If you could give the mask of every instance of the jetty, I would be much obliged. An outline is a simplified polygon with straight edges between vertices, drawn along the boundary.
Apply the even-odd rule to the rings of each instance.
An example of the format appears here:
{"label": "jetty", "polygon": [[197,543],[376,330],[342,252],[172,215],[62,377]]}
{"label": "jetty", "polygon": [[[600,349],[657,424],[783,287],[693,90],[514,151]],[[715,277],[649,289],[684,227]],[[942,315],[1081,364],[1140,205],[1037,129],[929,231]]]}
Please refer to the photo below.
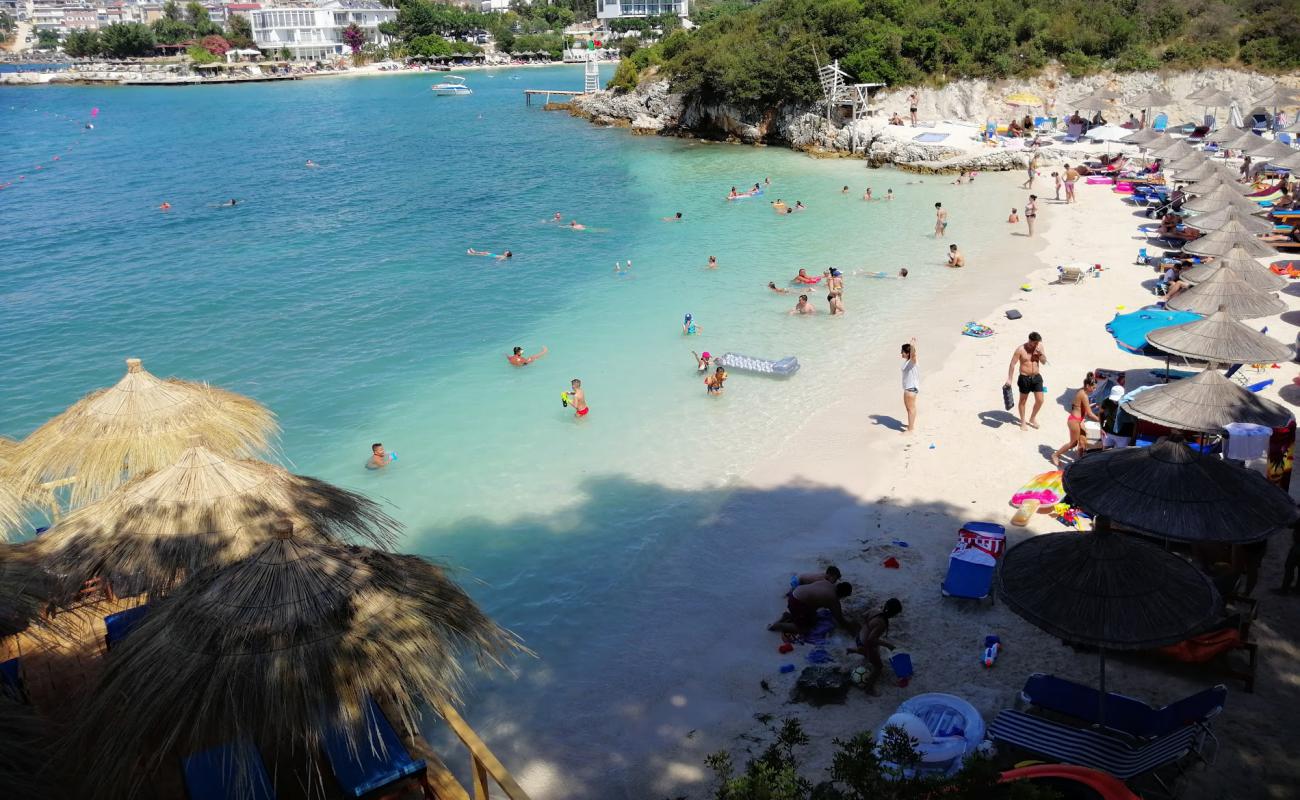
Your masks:
{"label": "jetty", "polygon": [[579,91],[551,90],[547,89],[526,89],[524,92],[526,105],[531,105],[532,99],[536,96],[545,96],[545,101],[544,105],[550,105],[552,96],[556,96],[570,98],[583,95],[587,92]]}

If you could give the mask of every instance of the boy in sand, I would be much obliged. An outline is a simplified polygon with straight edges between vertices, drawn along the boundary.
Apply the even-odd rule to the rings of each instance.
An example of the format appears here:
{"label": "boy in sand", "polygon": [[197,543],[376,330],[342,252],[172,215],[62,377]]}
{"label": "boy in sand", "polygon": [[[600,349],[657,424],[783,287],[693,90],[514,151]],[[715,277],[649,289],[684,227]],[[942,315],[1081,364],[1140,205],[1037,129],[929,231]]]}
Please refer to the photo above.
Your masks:
{"label": "boy in sand", "polygon": [[[1007,380],[1004,385],[1008,387],[1015,381],[1019,391],[1018,418],[1021,430],[1026,430],[1026,426],[1038,428],[1036,418],[1044,403],[1044,386],[1040,367],[1047,363],[1041,336],[1036,332],[1031,332],[1026,342],[1018,347],[1013,354],[1009,367]],[[1025,417],[1026,400],[1031,393],[1035,398],[1032,413],[1027,421]]]}
{"label": "boy in sand", "polygon": [[1013,208],[1010,213],[1007,222],[1010,224],[1016,224],[1020,221],[1018,216],[1017,209]]}
{"label": "boy in sand", "polygon": [[960,268],[965,266],[964,255],[960,253],[956,244],[950,244],[947,263],[947,267]]}
{"label": "boy in sand", "polygon": [[568,402],[575,410],[575,419],[581,419],[588,415],[589,409],[585,397],[585,393],[580,379],[574,379],[570,382],[572,391],[568,393],[567,398]]}
{"label": "boy in sand", "polygon": [[935,202],[936,215],[935,228],[935,237],[938,238],[942,236],[946,230],[947,222],[947,211],[942,208],[941,202]]}
{"label": "boy in sand", "polygon": [[883,670],[883,664],[880,654],[880,648],[884,647],[892,651],[897,646],[884,638],[889,629],[889,621],[900,614],[902,610],[901,602],[895,598],[890,598],[884,604],[881,611],[868,615],[859,629],[855,647],[847,648],[846,652],[859,654],[865,657],[870,666],[870,671],[862,687],[871,693]]}
{"label": "boy in sand", "polygon": [[844,617],[840,600],[851,595],[853,587],[847,582],[832,583],[827,580],[798,585],[786,594],[787,610],[779,620],[768,626],[769,631],[800,635],[807,635],[817,623],[817,610],[824,608],[829,609],[832,617],[837,624],[856,634],[859,629]]}

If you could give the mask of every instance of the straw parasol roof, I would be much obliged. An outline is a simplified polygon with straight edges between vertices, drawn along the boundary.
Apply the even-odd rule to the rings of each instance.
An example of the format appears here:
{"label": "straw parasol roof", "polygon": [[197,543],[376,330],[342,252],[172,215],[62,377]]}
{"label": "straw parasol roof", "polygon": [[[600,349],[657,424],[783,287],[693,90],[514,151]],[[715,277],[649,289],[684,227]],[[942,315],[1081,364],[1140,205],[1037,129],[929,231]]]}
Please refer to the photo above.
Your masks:
{"label": "straw parasol roof", "polygon": [[1260,292],[1228,270],[1219,269],[1197,285],[1178,294],[1166,303],[1166,308],[1172,310],[1187,311],[1208,316],[1221,308],[1236,319],[1248,319],[1278,314],[1285,310],[1285,303],[1272,294]]}
{"label": "straw parasol roof", "polygon": [[1204,192],[1183,204],[1186,210],[1202,213],[1208,213],[1216,211],[1228,206],[1234,206],[1250,213],[1256,213],[1261,210],[1258,204],[1243,195],[1239,189],[1224,185],[1216,185],[1209,192]]}
{"label": "straw parasol roof", "polygon": [[1177,171],[1176,182],[1195,183],[1208,183],[1217,184],[1222,183],[1226,185],[1228,180],[1235,180],[1236,172],[1230,170],[1221,163],[1215,163],[1206,159],[1199,164],[1185,171]]}
{"label": "straw parasol roof", "polygon": [[1183,251],[1204,256],[1224,256],[1236,247],[1253,257],[1262,257],[1274,255],[1276,250],[1267,243],[1262,241],[1242,222],[1230,220],[1226,222],[1219,228],[1199,238],[1184,244]]}
{"label": "straw parasol roof", "polygon": [[1241,247],[1233,247],[1223,256],[1214,260],[1183,271],[1180,275],[1180,279],[1194,285],[1204,282],[1217,272],[1223,270],[1260,292],[1267,293],[1277,291],[1285,287],[1289,281],[1263,267]]}
{"label": "straw parasol roof", "polygon": [[1068,642],[1118,650],[1143,650],[1176,643],[1203,630],[1219,609],[1221,601],[1211,581],[1195,567],[1178,556],[1132,536],[1101,530],[1093,533],[1061,532],[1033,536],[1010,548],[1002,558],[997,574],[999,597],[1011,610],[1037,627]]}
{"label": "straw parasol roof", "polygon": [[1211,133],[1205,137],[1205,141],[1212,142],[1218,144],[1225,144],[1239,138],[1244,135],[1253,135],[1249,130],[1227,125]]}
{"label": "straw parasol roof", "polygon": [[1173,98],[1165,91],[1161,89],[1154,89],[1141,93],[1123,102],[1128,107],[1143,109],[1167,105],[1173,102]]}
{"label": "straw parasol roof", "polygon": [[1165,168],[1175,172],[1189,171],[1196,168],[1209,164],[1207,155],[1202,151],[1193,151],[1180,157],[1166,165]]}
{"label": "straw parasol roof", "polygon": [[1287,86],[1277,83],[1263,95],[1253,101],[1253,105],[1269,107],[1281,107],[1300,106],[1300,89]]}
{"label": "straw parasol roof", "polygon": [[24,468],[35,480],[50,480],[76,476],[70,499],[75,506],[103,496],[130,477],[167,466],[174,462],[197,435],[210,448],[225,455],[249,456],[266,449],[277,428],[273,413],[251,399],[206,384],[156,377],[143,369],[140,359],[127,359],[127,373],[116,385],[87,395],[29,435],[19,448]]}
{"label": "straw parasol roof", "polygon": [[1147,341],[1161,351],[1186,358],[1206,361],[1213,364],[1264,363],[1290,360],[1295,352],[1291,346],[1277,341],[1236,320],[1222,308],[1203,319],[1155,330],[1147,334]]}
{"label": "straw parasol roof", "polygon": [[1270,164],[1276,167],[1284,168],[1290,170],[1300,170],[1300,150],[1294,154],[1278,160],[1270,160]]}
{"label": "straw parasol roof", "polygon": [[1287,493],[1267,481],[1261,474],[1217,457],[1195,453],[1177,438],[1164,438],[1149,447],[1115,449],[1087,456],[1066,468],[1062,481],[1070,500],[1088,512],[1129,527],[1179,541],[1228,541],[1241,543],[1257,541],[1297,519],[1297,509]]}
{"label": "straw parasol roof", "polygon": [[1197,101],[1201,105],[1207,107],[1225,107],[1231,104],[1234,99],[1232,95],[1224,91],[1213,91],[1206,94]]}
{"label": "straw parasol roof", "polygon": [[1252,215],[1239,206],[1228,206],[1216,211],[1191,217],[1184,221],[1187,225],[1201,231],[1213,231],[1226,229],[1230,224],[1251,234],[1260,234],[1270,232],[1273,228],[1273,223],[1266,219]]}
{"label": "straw parasol roof", "polygon": [[10,636],[28,629],[31,622],[39,618],[45,607],[52,583],[40,566],[37,556],[28,545],[0,544],[0,637]]}
{"label": "straw parasol roof", "polygon": [[1125,143],[1142,145],[1146,145],[1159,139],[1162,135],[1162,133],[1152,128],[1148,127],[1132,132],[1122,140]]}
{"label": "straw parasol roof", "polygon": [[1217,91],[1213,86],[1206,85],[1195,90],[1185,97],[1185,100],[1200,102],[1202,98],[1208,96]]}
{"label": "straw parasol roof", "polygon": [[1167,160],[1177,160],[1194,153],[1200,152],[1180,139],[1172,142],[1164,146],[1157,146],[1152,149],[1152,155],[1159,158]]}
{"label": "straw parasol roof", "polygon": [[1274,140],[1266,140],[1261,137],[1253,137],[1259,141],[1252,146],[1246,148],[1246,152],[1256,160],[1272,161],[1276,159],[1283,159],[1296,155],[1299,151],[1281,142]]}
{"label": "straw parasol roof", "polygon": [[1203,181],[1199,181],[1195,193],[1202,197],[1220,188],[1225,188],[1233,192],[1237,195],[1233,200],[1241,209],[1250,213],[1258,213],[1262,210],[1254,199],[1248,196],[1256,190],[1251,186],[1237,182],[1238,171],[1220,161],[1206,164],[1217,170],[1215,174]]}
{"label": "straw parasol roof", "polygon": [[1215,434],[1223,433],[1227,424],[1234,423],[1251,423],[1273,428],[1285,427],[1294,416],[1285,408],[1245,389],[1210,367],[1194,376],[1161,386],[1150,387],[1125,402],[1122,408],[1134,416],[1176,430]]}
{"label": "straw parasol roof", "polygon": [[465,675],[463,659],[472,656],[481,669],[501,665],[508,654],[523,649],[515,637],[495,624],[439,566],[418,557],[295,539],[288,524],[277,525],[275,536],[241,562],[196,574],[171,596],[151,604],[150,612],[112,652],[99,691],[79,716],[69,743],[72,752],[90,753],[82,762],[92,796],[125,797],[162,764],[205,743],[247,739],[317,752],[324,733],[342,724],[353,732],[370,697],[391,702],[407,726],[413,726],[423,705],[458,704]]}
{"label": "straw parasol roof", "polygon": [[20,530],[24,523],[28,507],[32,505],[32,494],[28,484],[22,476],[16,462],[18,443],[0,435],[0,540],[6,532]]}
{"label": "straw parasol roof", "polygon": [[1066,106],[1078,109],[1087,110],[1106,111],[1113,108],[1115,104],[1111,101],[1105,98],[1093,94],[1079,99],[1071,103]]}
{"label": "straw parasol roof", "polygon": [[368,498],[313,478],[301,476],[262,461],[225,458],[201,446],[192,446],[173,465],[132,480],[109,495],[70,514],[35,543],[55,572],[65,576],[72,592],[94,575],[107,577],[120,595],[166,592],[188,574],[205,567],[226,565],[246,556],[270,538],[272,522],[289,520],[303,541],[334,541],[357,540],[386,549],[393,545],[401,527]]}
{"label": "straw parasol roof", "polygon": [[58,772],[50,763],[53,737],[48,722],[32,706],[19,702],[0,692],[0,765],[0,795],[9,800],[45,800],[49,798],[70,796],[55,785],[54,775]]}

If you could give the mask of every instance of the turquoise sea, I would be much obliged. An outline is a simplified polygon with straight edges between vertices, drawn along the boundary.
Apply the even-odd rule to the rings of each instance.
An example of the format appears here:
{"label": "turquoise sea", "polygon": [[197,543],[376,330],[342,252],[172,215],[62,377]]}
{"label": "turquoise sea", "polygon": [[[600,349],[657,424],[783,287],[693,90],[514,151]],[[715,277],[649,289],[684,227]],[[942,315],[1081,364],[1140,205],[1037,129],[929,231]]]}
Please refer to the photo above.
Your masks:
{"label": "turquoise sea", "polygon": [[[800,430],[800,419],[842,399],[836,387],[884,360],[895,382],[897,343],[925,329],[927,302],[957,288],[931,232],[935,200],[952,209],[949,237],[976,258],[1022,193],[992,179],[979,191],[849,161],[819,161],[786,151],[629,135],[523,105],[523,88],[580,89],[580,67],[467,73],[471,98],[434,97],[435,74],[184,88],[53,87],[0,89],[0,195],[0,433],[19,438],[86,392],[118,380],[130,355],[158,374],[203,379],[252,396],[277,411],[284,429],[280,457],[293,468],[380,497],[407,527],[406,549],[448,560],[489,612],[523,637],[539,658],[519,660],[517,673],[474,692],[466,713],[507,763],[544,797],[643,796],[624,776],[630,764],[649,761],[683,686],[708,680],[692,664],[725,669],[726,654],[703,655],[730,624],[710,610],[795,523],[767,513],[747,516],[732,490],[752,463],[834,432]],[[691,350],[800,358],[802,371],[786,382],[734,373],[723,399],[709,399],[695,370]],[[828,317],[824,291],[812,293],[816,317],[790,317],[794,299],[763,287],[835,265],[848,271],[845,318]],[[559,400],[571,377],[582,378],[593,412],[579,423]],[[378,474],[361,469],[373,440],[398,453],[398,462]],[[512,345],[551,354],[523,370],[505,364]],[[726,203],[727,191],[771,178],[765,197]],[[767,204],[778,197],[807,204],[808,212],[778,217]],[[852,270],[894,271],[912,270],[906,281],[854,277]],[[578,232],[546,221],[556,211],[589,227]],[[465,255],[470,247],[516,255],[507,262]],[[685,313],[693,313],[702,334],[682,336]],[[864,203],[865,187],[896,200]],[[615,275],[614,264],[629,259],[631,276]],[[557,774],[570,781],[563,790],[546,789]]]}

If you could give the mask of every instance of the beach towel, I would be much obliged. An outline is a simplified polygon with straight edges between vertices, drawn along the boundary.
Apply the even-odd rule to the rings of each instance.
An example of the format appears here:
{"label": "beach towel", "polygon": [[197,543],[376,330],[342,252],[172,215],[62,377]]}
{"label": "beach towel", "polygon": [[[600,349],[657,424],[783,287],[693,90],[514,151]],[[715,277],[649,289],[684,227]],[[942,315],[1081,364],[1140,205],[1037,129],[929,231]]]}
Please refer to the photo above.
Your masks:
{"label": "beach towel", "polygon": [[979,338],[984,338],[994,335],[994,329],[976,322],[971,321],[965,324],[962,331],[963,335]]}
{"label": "beach towel", "polygon": [[820,645],[826,643],[831,637],[835,630],[836,624],[828,609],[817,609],[817,620],[807,635],[793,635],[788,637],[789,641],[797,644]]}
{"label": "beach towel", "polygon": [[913,137],[913,141],[924,143],[936,143],[944,141],[948,137],[948,133],[928,132],[923,132]]}

